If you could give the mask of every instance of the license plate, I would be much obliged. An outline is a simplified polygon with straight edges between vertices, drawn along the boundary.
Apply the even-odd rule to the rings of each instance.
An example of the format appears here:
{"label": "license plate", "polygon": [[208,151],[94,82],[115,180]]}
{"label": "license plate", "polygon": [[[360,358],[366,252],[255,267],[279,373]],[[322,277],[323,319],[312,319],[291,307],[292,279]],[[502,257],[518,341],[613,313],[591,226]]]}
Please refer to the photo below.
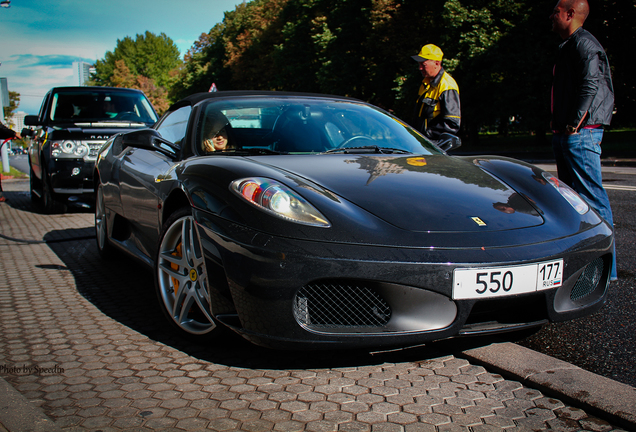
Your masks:
{"label": "license plate", "polygon": [[470,268],[459,268],[454,270],[453,281],[453,299],[457,300],[468,299],[476,299],[508,296],[539,291],[562,286],[563,259],[546,262],[524,265],[504,267]]}

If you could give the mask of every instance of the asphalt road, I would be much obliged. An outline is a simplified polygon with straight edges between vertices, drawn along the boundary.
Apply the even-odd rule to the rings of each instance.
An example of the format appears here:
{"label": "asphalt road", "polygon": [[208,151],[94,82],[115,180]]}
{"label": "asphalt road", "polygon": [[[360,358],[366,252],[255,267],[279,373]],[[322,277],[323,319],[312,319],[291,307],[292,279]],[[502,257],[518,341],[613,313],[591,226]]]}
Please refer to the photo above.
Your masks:
{"label": "asphalt road", "polygon": [[598,312],[590,316],[572,321],[547,325],[534,335],[518,342],[524,346],[565,361],[590,371],[626,384],[636,387],[636,168],[604,168],[604,182],[613,210],[617,251],[618,281],[610,283],[610,291],[606,305]]}
{"label": "asphalt road", "polygon": [[[619,280],[610,284],[610,291],[606,305],[598,312],[590,316],[568,322],[549,324],[533,335],[516,342],[521,345],[570,363],[605,377],[636,387],[636,196],[636,167],[604,167],[604,183],[609,195],[613,210],[615,223]],[[465,348],[466,341],[452,341],[429,345],[426,349],[442,353]],[[11,156],[11,166],[23,172],[28,172],[28,163],[25,155]],[[554,165],[539,165],[544,169],[554,171]],[[476,344],[488,341],[475,341]],[[29,183],[25,183],[26,191]]]}

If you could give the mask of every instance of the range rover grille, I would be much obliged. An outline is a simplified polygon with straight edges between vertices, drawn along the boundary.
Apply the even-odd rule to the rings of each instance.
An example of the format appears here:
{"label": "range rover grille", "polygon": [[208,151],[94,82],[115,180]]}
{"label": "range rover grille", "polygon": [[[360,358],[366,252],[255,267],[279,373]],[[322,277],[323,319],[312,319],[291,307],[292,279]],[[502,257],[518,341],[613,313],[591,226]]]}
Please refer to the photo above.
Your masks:
{"label": "range rover grille", "polygon": [[391,310],[388,304],[375,290],[360,283],[340,282],[323,282],[310,284],[303,287],[298,291],[294,304],[294,315],[300,323],[309,327],[318,329],[362,327],[380,327],[387,324],[391,316]]}
{"label": "range rover grille", "polygon": [[89,152],[85,157],[86,160],[90,160],[92,161],[96,160],[98,153],[100,149],[106,141],[102,141],[84,141],[84,143],[88,146],[89,150]]}

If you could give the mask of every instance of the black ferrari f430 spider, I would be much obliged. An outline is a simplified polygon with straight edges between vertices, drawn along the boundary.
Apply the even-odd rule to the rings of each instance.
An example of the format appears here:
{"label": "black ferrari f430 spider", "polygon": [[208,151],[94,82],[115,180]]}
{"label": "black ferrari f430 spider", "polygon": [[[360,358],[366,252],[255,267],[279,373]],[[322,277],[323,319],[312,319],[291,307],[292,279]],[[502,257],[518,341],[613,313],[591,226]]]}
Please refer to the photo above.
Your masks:
{"label": "black ferrari f430 spider", "polygon": [[547,322],[568,320],[596,312],[606,299],[613,248],[613,229],[569,187],[549,173],[524,162],[497,156],[450,156],[445,150],[458,144],[454,136],[435,145],[399,119],[372,105],[353,99],[333,96],[271,92],[220,92],[195,94],[177,103],[151,128],[114,136],[100,149],[95,172],[97,246],[104,257],[117,250],[127,252],[153,268],[158,299],[167,318],[185,334],[205,338],[226,327],[257,344],[277,348],[383,348],[420,344],[433,340],[538,327]]}

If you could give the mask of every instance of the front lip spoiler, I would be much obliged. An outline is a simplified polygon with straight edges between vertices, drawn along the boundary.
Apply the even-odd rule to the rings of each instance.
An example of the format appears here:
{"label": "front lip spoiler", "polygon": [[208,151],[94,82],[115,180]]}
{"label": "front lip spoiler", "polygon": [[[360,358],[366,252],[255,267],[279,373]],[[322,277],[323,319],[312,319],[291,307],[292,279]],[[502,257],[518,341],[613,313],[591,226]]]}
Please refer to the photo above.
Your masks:
{"label": "front lip spoiler", "polygon": [[483,322],[465,325],[458,333],[459,336],[472,336],[494,334],[517,331],[540,327],[548,323],[550,320],[545,319],[532,322],[523,323],[503,324],[495,321],[489,322]]}
{"label": "front lip spoiler", "polygon": [[80,188],[81,189],[61,188],[54,188],[53,190],[55,194],[77,195],[81,195],[90,193],[94,193],[94,189]]}

